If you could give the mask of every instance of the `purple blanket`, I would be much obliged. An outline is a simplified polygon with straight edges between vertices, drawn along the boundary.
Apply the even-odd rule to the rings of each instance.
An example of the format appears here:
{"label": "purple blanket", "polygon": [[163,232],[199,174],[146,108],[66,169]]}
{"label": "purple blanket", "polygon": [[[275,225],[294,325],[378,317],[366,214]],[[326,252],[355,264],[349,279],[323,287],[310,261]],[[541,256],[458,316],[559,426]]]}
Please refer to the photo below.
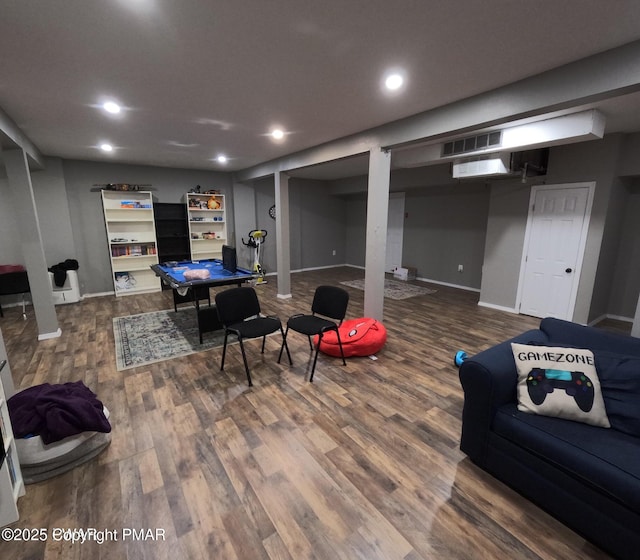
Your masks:
{"label": "purple blanket", "polygon": [[18,438],[34,435],[40,435],[44,443],[48,444],[85,431],[110,432],[111,426],[103,411],[103,404],[97,399],[95,394],[80,381],[55,385],[43,384],[26,389],[9,398],[7,403],[14,434]]}

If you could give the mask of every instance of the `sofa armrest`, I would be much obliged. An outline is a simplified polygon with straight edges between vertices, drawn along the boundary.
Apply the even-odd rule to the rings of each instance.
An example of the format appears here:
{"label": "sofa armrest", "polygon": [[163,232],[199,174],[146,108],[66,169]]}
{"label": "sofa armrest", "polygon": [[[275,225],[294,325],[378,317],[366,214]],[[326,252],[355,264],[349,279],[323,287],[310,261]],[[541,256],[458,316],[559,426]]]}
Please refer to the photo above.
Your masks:
{"label": "sofa armrest", "polygon": [[459,375],[464,393],[464,403],[462,421],[462,432],[460,448],[476,463],[482,466],[484,463],[490,430],[496,411],[500,406],[516,401],[517,373],[510,344],[511,342],[526,343],[532,342],[547,343],[548,339],[545,333],[537,329],[528,331],[466,359],[460,367]]}

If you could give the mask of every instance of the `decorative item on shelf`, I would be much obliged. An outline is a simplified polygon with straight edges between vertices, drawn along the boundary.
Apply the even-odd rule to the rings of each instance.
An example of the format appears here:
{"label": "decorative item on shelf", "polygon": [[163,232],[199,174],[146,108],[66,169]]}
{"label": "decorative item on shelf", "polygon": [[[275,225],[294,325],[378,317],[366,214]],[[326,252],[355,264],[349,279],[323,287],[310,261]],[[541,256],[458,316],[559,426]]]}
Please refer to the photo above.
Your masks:
{"label": "decorative item on shelf", "polygon": [[194,198],[190,198],[189,201],[189,207],[192,208],[200,208],[200,202],[199,200]]}
{"label": "decorative item on shelf", "polygon": [[214,194],[212,195],[220,194],[220,191],[216,189],[210,189],[206,191],[205,190],[203,194]]}
{"label": "decorative item on shelf", "polygon": [[216,234],[213,232],[205,232],[202,234],[202,238],[205,239],[214,239],[216,238]]}
{"label": "decorative item on shelf", "polygon": [[201,187],[200,185],[196,185],[196,187],[192,188],[189,192],[189,193],[198,194],[201,192]]}
{"label": "decorative item on shelf", "polygon": [[191,238],[194,239],[200,239],[200,238],[199,234],[195,233],[191,233]]}
{"label": "decorative item on shelf", "polygon": [[152,208],[150,203],[143,202],[135,200],[120,200],[120,208],[146,209]]}
{"label": "decorative item on shelf", "polygon": [[212,196],[208,199],[207,204],[207,208],[211,210],[217,210],[221,208],[221,204],[219,200],[214,196]]}
{"label": "decorative item on shelf", "polygon": [[103,191],[101,190],[122,191],[136,191],[143,190],[141,187],[144,187],[144,190],[150,190],[151,184],[140,184],[118,183],[107,183],[105,184],[93,184],[93,187],[99,187],[97,188],[91,188],[92,192]]}

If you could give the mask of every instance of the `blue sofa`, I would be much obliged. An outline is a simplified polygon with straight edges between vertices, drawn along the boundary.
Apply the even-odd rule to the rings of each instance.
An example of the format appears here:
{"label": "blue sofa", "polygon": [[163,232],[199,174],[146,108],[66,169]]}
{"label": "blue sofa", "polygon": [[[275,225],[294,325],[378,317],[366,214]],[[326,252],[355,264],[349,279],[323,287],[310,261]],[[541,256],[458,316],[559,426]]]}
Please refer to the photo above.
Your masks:
{"label": "blue sofa", "polygon": [[[625,559],[640,559],[640,339],[608,332],[551,318],[542,319],[539,329],[528,331],[465,360],[458,371],[464,394],[461,449],[477,465],[505,483],[555,517],[585,538],[615,557]],[[517,407],[517,373],[510,342],[541,345],[586,348],[593,351],[611,428],[601,428],[573,421],[521,412]]]}

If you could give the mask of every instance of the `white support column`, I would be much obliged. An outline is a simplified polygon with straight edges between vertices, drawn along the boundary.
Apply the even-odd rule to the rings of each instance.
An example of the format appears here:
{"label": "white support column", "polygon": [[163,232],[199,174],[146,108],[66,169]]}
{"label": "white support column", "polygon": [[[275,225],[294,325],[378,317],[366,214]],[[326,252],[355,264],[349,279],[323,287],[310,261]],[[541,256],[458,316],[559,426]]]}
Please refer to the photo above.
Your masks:
{"label": "white support column", "polygon": [[286,173],[280,172],[276,172],[274,176],[276,216],[276,254],[277,276],[277,297],[281,299],[291,298],[291,283],[290,232],[289,189],[289,177]]}
{"label": "white support column", "polygon": [[366,236],[364,313],[366,317],[370,317],[383,321],[385,267],[386,261],[386,243],[389,199],[390,165],[391,158],[390,153],[379,148],[372,148],[369,154],[369,169]]}
{"label": "white support column", "polygon": [[37,212],[26,153],[22,149],[16,150],[2,151],[2,158],[5,164],[8,180],[13,195],[14,211],[17,218],[18,230],[15,234],[21,245],[31,290],[31,296],[38,326],[39,340],[57,337],[61,335],[54,304]]}

